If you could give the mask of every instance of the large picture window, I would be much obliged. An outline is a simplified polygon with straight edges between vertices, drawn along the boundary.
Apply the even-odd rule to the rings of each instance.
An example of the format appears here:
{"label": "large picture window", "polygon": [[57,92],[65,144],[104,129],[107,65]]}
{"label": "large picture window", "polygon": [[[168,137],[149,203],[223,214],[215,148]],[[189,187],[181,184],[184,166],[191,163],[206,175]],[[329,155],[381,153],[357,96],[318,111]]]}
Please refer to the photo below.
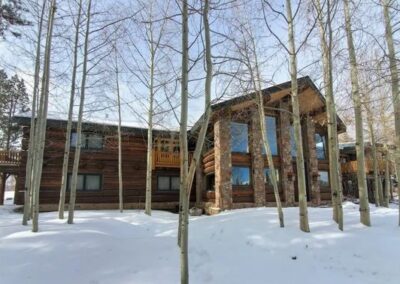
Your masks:
{"label": "large picture window", "polygon": [[179,191],[180,187],[180,180],[179,176],[158,176],[157,181],[157,189],[160,191]]}
{"label": "large picture window", "polygon": [[[270,187],[268,188],[273,188],[272,179],[271,175],[272,171],[270,168],[265,168],[264,171],[264,180],[265,186]],[[279,179],[280,181],[279,173],[279,169],[275,168],[275,172],[277,180],[278,186],[279,184]]]}
{"label": "large picture window", "polygon": [[[78,174],[77,184],[77,188],[75,188],[79,191],[97,191],[101,190],[101,175],[99,174]],[[67,187],[69,191],[71,187],[72,178],[72,174],[68,174]]]}
{"label": "large picture window", "polygon": [[231,151],[234,152],[238,152],[247,153],[248,151],[248,125],[243,123],[231,122]]}
{"label": "large picture window", "polygon": [[[103,136],[100,135],[95,133],[81,133],[81,148],[84,149],[102,149],[103,147]],[[77,145],[77,133],[72,131],[71,136],[70,144],[74,149]]]}
{"label": "large picture window", "polygon": [[318,133],[315,133],[315,134],[316,152],[318,161],[319,160],[325,160],[326,158],[326,141],[325,136],[322,135]]}
{"label": "large picture window", "polygon": [[[266,116],[265,118],[266,134],[269,145],[270,146],[272,155],[278,155],[277,133],[276,124],[276,117],[272,116]],[[262,151],[263,154],[267,153],[266,152],[263,144]]]}
{"label": "large picture window", "polygon": [[320,187],[328,187],[330,186],[329,179],[329,175],[328,171],[319,171],[319,183]]}
{"label": "large picture window", "polygon": [[232,172],[231,179],[232,185],[237,186],[245,186],[250,185],[250,168],[248,167],[241,167],[235,166],[233,167],[232,168]]}

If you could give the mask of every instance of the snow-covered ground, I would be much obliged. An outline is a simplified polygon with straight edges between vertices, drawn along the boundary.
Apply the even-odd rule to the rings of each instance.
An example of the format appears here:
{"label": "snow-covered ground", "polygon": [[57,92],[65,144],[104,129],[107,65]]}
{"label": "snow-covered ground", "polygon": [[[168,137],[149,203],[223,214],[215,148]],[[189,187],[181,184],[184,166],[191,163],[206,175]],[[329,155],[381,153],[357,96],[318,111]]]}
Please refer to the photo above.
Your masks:
{"label": "snow-covered ground", "polygon": [[[213,216],[191,217],[190,222],[190,275],[191,283],[337,283],[377,283],[382,284],[399,283],[400,269],[398,259],[400,255],[400,229],[397,223],[398,213],[396,208],[388,209],[371,207],[372,228],[368,228],[359,224],[358,206],[351,203],[345,203],[345,232],[340,232],[331,220],[331,208],[309,208],[311,233],[302,233],[298,228],[298,208],[288,208],[284,209],[286,224],[284,229],[278,227],[276,208],[245,209],[229,211]],[[154,210],[152,218],[139,211],[127,211],[122,214],[116,211],[77,211],[74,226],[57,219],[56,213],[45,213],[40,216],[40,233],[31,233],[30,228],[21,226],[21,214],[12,212],[12,205],[0,206],[0,283],[34,284],[57,283],[179,283],[179,251],[176,245],[177,214]]]}

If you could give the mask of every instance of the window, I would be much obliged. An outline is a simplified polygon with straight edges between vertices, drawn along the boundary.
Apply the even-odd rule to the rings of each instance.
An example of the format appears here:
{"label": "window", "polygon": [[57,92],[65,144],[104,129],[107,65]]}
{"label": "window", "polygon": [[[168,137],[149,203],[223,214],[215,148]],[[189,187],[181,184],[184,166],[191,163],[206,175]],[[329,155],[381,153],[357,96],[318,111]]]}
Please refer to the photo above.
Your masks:
{"label": "window", "polygon": [[[267,116],[265,117],[265,121],[267,140],[268,140],[272,155],[278,155],[277,135],[276,122],[276,118],[272,116]],[[262,153],[265,154],[266,152],[264,146],[262,148]]]}
{"label": "window", "polygon": [[234,152],[240,152],[247,153],[248,151],[248,125],[243,123],[241,123],[231,122],[231,151]]}
{"label": "window", "polygon": [[326,158],[326,137],[318,133],[315,133],[315,134],[316,152],[318,161],[319,160],[325,160]]}
{"label": "window", "polygon": [[[79,191],[97,191],[101,190],[101,175],[99,174],[78,174],[77,187],[76,189]],[[67,186],[68,190],[70,190],[72,179],[71,181],[72,175],[73,174],[68,174]]]}
{"label": "window", "polygon": [[248,167],[239,167],[235,166],[233,167],[232,168],[232,174],[231,179],[232,185],[241,186],[246,185],[250,185],[250,168]]}
{"label": "window", "polygon": [[215,191],[215,175],[213,174],[211,175],[207,175],[206,178],[206,189],[209,191]]}
{"label": "window", "polygon": [[319,183],[320,187],[329,187],[329,176],[328,171],[319,171]]}
{"label": "window", "polygon": [[[272,172],[270,168],[265,168],[264,171],[264,181],[266,186],[272,188],[273,188],[272,180],[271,175]],[[278,186],[279,184],[279,169],[275,168],[275,172],[277,180]]]}
{"label": "window", "polygon": [[[94,133],[81,133],[81,148],[84,149],[102,149],[103,147],[103,138],[101,135]],[[77,143],[77,133],[72,131],[71,136],[71,147],[76,147]]]}
{"label": "window", "polygon": [[295,139],[294,130],[294,128],[292,124],[290,127],[290,136],[291,152],[291,156],[293,157],[297,157],[297,151]]}
{"label": "window", "polygon": [[157,183],[157,187],[159,191],[179,191],[180,187],[180,180],[179,176],[158,176]]}

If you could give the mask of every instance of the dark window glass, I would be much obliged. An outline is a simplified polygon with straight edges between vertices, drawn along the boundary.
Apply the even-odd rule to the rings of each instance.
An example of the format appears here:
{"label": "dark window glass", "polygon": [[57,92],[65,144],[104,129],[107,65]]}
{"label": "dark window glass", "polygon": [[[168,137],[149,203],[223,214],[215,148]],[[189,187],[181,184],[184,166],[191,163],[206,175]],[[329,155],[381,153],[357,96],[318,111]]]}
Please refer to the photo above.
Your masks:
{"label": "dark window glass", "polygon": [[177,176],[158,176],[157,183],[157,187],[159,191],[179,191],[180,187],[180,178]]}
{"label": "dark window glass", "polygon": [[321,187],[329,187],[329,175],[328,171],[319,171],[319,183]]}
{"label": "dark window glass", "polygon": [[[103,138],[101,135],[93,133],[81,133],[81,148],[84,149],[102,149],[103,147]],[[70,144],[74,149],[77,145],[77,133],[72,131],[71,136]]]}
{"label": "dark window glass", "polygon": [[290,139],[291,149],[291,153],[292,157],[297,157],[297,151],[295,139],[294,132],[294,128],[292,124],[290,127]]}
{"label": "dark window glass", "polygon": [[315,136],[316,149],[317,159],[320,160],[325,160],[326,158],[326,141],[325,136],[322,135],[318,133],[316,133]]}
{"label": "dark window glass", "polygon": [[[101,190],[101,175],[97,174],[78,174],[77,185],[77,190],[80,191],[96,191]],[[72,174],[68,174],[67,187],[69,191],[71,187],[72,178]]]}
{"label": "dark window glass", "polygon": [[248,151],[248,125],[243,123],[241,123],[231,122],[231,151],[234,152],[242,152],[247,153]]}
{"label": "dark window glass", "polygon": [[239,167],[235,166],[233,167],[232,168],[232,174],[231,179],[232,185],[250,185],[250,168],[248,167]]}
{"label": "dark window glass", "polygon": [[[273,188],[272,180],[271,175],[272,172],[270,168],[265,168],[264,171],[264,181],[266,186],[272,188]],[[278,185],[279,185],[279,181],[280,179],[279,174],[279,170],[275,168],[275,172],[277,180]]]}
{"label": "dark window glass", "polygon": [[[272,155],[278,155],[277,133],[276,124],[276,118],[272,116],[267,116],[265,117],[265,121],[267,140],[268,140]],[[264,146],[262,148],[262,153],[265,154],[266,152]]]}

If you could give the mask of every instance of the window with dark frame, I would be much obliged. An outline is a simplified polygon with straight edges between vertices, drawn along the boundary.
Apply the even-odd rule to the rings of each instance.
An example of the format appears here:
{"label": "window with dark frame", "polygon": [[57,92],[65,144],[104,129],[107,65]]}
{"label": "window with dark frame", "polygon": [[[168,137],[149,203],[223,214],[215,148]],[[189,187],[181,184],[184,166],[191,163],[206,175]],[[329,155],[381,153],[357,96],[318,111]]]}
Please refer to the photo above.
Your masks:
{"label": "window with dark frame", "polygon": [[[267,140],[268,140],[272,155],[274,156],[278,155],[277,131],[276,122],[276,117],[272,116],[265,116],[265,124]],[[266,152],[263,144],[262,150],[262,154],[266,155]]]}
{"label": "window with dark frame", "polygon": [[[273,188],[272,180],[271,178],[271,174],[272,172],[270,168],[264,168],[264,180],[265,186],[267,186],[269,188]],[[279,185],[280,178],[279,173],[279,169],[277,168],[275,168],[275,171],[277,179],[278,187]]]}
{"label": "window with dark frame", "polygon": [[[92,149],[94,150],[99,149],[103,149],[103,136],[95,133],[86,133],[82,132],[81,135],[81,149]],[[70,141],[71,148],[76,148],[77,142],[77,133],[72,131]]]}
{"label": "window with dark frame", "polygon": [[244,123],[232,122],[231,123],[231,152],[247,153],[249,152],[248,141],[248,125]]}
{"label": "window with dark frame", "polygon": [[161,175],[157,177],[157,190],[160,191],[179,191],[180,187],[180,177],[178,176],[161,176]]}
{"label": "window with dark frame", "polygon": [[[101,190],[102,186],[102,175],[100,174],[78,174],[77,187],[77,191],[97,191]],[[68,174],[67,185],[67,189],[70,191],[72,174]]]}
{"label": "window with dark frame", "polygon": [[251,178],[250,169],[249,167],[233,166],[232,169],[231,178],[231,182],[233,186],[249,186],[251,183]]}
{"label": "window with dark frame", "polygon": [[326,158],[326,140],[325,136],[318,133],[315,133],[315,140],[317,159],[320,160],[325,160]]}
{"label": "window with dark frame", "polygon": [[330,186],[329,179],[329,175],[328,171],[319,171],[319,183],[320,187],[328,187]]}

